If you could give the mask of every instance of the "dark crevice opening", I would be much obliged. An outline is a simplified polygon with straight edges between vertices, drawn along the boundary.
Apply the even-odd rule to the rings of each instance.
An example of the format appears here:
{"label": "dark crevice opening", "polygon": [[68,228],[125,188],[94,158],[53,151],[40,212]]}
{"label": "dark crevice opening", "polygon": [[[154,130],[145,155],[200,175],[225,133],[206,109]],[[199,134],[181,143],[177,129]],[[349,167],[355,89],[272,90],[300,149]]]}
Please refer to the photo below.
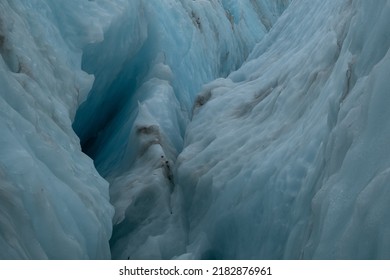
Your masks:
{"label": "dark crevice opening", "polygon": [[[147,40],[139,51],[132,57],[126,60],[125,57],[120,72],[106,84],[101,84],[100,79],[105,80],[104,76],[108,70],[104,69],[99,69],[91,63],[95,61],[94,56],[99,55],[105,49],[98,51],[94,50],[89,53],[86,51],[83,57],[82,69],[87,72],[95,75],[95,81],[87,99],[78,109],[72,126],[79,138],[82,151],[95,161],[99,152],[104,146],[109,137],[106,135],[108,130],[112,131],[119,130],[123,124],[121,118],[131,107],[132,100],[139,86],[139,82],[145,77],[148,71],[148,65],[147,61],[151,54],[151,48],[152,44]],[[110,67],[109,62],[103,67]]]}

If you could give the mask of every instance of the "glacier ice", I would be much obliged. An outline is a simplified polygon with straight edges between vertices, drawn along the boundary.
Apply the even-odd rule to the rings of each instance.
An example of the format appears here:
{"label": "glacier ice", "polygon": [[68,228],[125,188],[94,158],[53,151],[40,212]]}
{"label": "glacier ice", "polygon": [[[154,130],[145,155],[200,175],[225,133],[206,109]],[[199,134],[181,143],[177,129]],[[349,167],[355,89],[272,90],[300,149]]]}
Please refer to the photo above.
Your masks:
{"label": "glacier ice", "polygon": [[110,249],[108,243],[112,230],[111,223],[113,209],[108,200],[108,184],[97,172],[91,159],[81,152],[78,138],[71,127],[74,116],[80,103],[85,100],[93,82],[93,77],[81,70],[82,46],[88,43],[103,40],[103,30],[93,11],[78,1],[1,1],[0,6],[0,100],[1,112],[0,125],[1,129],[0,148],[0,259],[103,259],[110,258]]}
{"label": "glacier ice", "polygon": [[390,244],[389,225],[385,218],[390,198],[388,188],[390,158],[387,149],[389,136],[388,95],[390,85],[386,77],[389,72],[389,0],[375,6],[365,1],[293,1],[285,13],[261,42],[257,45],[244,65],[224,80],[216,80],[205,87],[202,95],[208,94],[208,101],[197,110],[186,131],[185,146],[177,161],[177,182],[183,189],[187,214],[190,250],[193,258],[249,258],[296,259],[300,258],[339,259],[390,258]]}
{"label": "glacier ice", "polygon": [[[73,126],[80,138],[83,150],[93,158],[97,169],[110,183],[110,198],[116,209],[111,244],[113,258],[165,258],[172,258],[185,252],[186,230],[182,220],[180,188],[175,188],[174,163],[183,146],[183,137],[192,112],[192,104],[202,85],[218,77],[225,76],[240,65],[253,47],[264,35],[284,9],[289,1],[254,1],[250,2],[232,1],[132,1],[123,7],[123,13],[115,19],[105,34],[105,41],[87,46],[83,56],[83,69],[95,75],[96,79],[88,99],[79,109]],[[169,32],[179,27],[179,32]],[[128,36],[129,27],[132,36]]]}
{"label": "glacier ice", "polygon": [[390,1],[378,0],[375,5],[363,0],[258,0],[248,1],[226,0],[129,0],[59,1],[14,0],[0,2],[0,127],[0,259],[7,259],[379,259],[390,259],[390,225],[386,218],[389,207],[390,156],[387,148],[390,137],[389,92],[390,55],[389,51]]}

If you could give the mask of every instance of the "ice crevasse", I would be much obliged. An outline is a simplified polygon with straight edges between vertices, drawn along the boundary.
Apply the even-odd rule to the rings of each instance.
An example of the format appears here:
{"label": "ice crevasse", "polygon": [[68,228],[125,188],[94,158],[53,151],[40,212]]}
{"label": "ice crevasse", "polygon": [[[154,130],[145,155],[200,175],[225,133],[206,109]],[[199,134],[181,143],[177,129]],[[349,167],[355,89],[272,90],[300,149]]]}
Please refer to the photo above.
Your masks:
{"label": "ice crevasse", "polygon": [[184,0],[48,1],[9,0],[0,2],[0,259],[370,259],[390,259],[390,221],[386,218],[389,207],[390,156],[388,146],[390,137],[389,94],[390,54],[390,0],[377,0],[375,5],[363,0],[321,1],[317,0],[189,1]]}

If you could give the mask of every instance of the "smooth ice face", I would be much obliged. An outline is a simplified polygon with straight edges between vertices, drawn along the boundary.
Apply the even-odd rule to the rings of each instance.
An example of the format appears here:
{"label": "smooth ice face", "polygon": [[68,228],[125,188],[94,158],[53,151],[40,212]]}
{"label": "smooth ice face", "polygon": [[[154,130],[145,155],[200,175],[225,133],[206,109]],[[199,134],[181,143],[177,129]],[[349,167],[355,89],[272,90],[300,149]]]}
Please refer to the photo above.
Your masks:
{"label": "smooth ice face", "polygon": [[206,86],[200,96],[208,99],[197,108],[186,133],[184,150],[177,159],[177,184],[183,189],[189,230],[188,252],[193,258],[252,259],[311,258],[328,259],[390,259],[390,224],[385,214],[389,211],[390,192],[388,187],[390,160],[387,147],[390,135],[389,96],[390,84],[387,78],[390,64],[388,27],[390,23],[390,7],[387,0],[371,5],[365,1],[311,1],[294,1],[266,37],[257,45],[244,66],[224,79],[217,80]]}

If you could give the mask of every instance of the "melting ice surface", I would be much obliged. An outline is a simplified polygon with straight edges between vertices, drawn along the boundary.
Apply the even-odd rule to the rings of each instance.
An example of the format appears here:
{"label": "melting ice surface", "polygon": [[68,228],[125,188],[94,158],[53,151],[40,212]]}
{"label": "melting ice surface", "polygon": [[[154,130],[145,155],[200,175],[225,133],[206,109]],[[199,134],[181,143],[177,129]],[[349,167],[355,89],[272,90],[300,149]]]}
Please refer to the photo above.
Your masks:
{"label": "melting ice surface", "polygon": [[390,110],[390,53],[390,0],[377,0],[374,5],[365,0],[257,0],[249,1],[221,0],[132,0],[58,1],[15,0],[0,2],[0,258],[5,259],[282,259],[390,259],[390,222],[388,218],[390,195]]}

